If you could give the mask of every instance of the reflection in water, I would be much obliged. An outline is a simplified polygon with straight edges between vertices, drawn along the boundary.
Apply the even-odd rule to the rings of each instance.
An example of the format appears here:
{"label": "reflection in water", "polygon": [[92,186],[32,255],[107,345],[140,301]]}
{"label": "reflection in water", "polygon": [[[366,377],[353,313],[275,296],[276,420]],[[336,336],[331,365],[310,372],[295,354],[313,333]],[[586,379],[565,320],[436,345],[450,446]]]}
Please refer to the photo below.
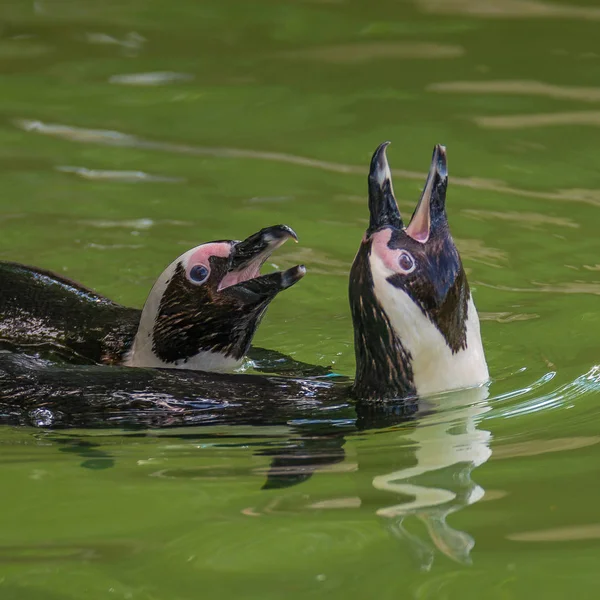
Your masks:
{"label": "reflection in water", "polygon": [[164,225],[177,226],[190,225],[190,222],[181,221],[169,219],[157,220],[146,218],[141,218],[139,219],[107,220],[108,219],[84,219],[76,221],[76,223],[91,227],[95,227],[103,229],[120,228],[142,230],[147,230],[156,225]]}
{"label": "reflection in water", "polygon": [[562,438],[555,438],[550,440],[540,439],[497,446],[494,451],[494,460],[530,456],[537,456],[541,454],[556,452],[562,452],[591,446],[600,443],[600,436],[590,436],[586,437]]}
{"label": "reflection in water", "polygon": [[491,220],[496,221],[500,220],[507,221],[526,228],[535,229],[545,225],[550,225],[559,227],[578,228],[580,227],[579,223],[564,217],[559,217],[537,213],[529,213],[514,211],[493,211],[481,209],[464,209],[460,212],[475,219],[482,220]]}
{"label": "reflection in water", "polygon": [[554,3],[546,3],[536,0],[416,0],[418,6],[424,11],[445,14],[466,14],[480,17],[491,18],[566,18],[590,20],[600,20],[600,9],[595,7],[577,6]]}
{"label": "reflection in water", "polygon": [[291,264],[311,264],[311,273],[317,273],[332,276],[330,275],[348,276],[350,266],[347,261],[340,260],[333,257],[322,251],[304,246],[302,247],[297,245],[288,251],[283,251],[278,254],[278,262],[284,265]]}
{"label": "reflection in water", "polygon": [[589,523],[591,524],[535,531],[524,532],[509,534],[506,538],[513,541],[530,542],[552,542],[584,540],[600,539],[600,524],[596,523]]}
{"label": "reflection in water", "polygon": [[573,112],[510,115],[488,116],[484,116],[474,117],[473,120],[478,126],[490,129],[520,129],[536,127],[575,125],[581,125],[600,126],[600,111],[571,111]]}
{"label": "reflection in water", "polygon": [[600,295],[600,282],[586,282],[580,281],[552,284],[546,284],[539,282],[532,281],[531,284],[536,287],[524,288],[520,288],[511,286],[495,285],[476,280],[473,285],[479,285],[501,291],[506,291],[524,293],[535,292],[539,293],[562,294],[585,294]]}
{"label": "reflection in water", "polygon": [[480,321],[493,321],[499,323],[509,323],[519,321],[524,321],[538,318],[541,316],[535,313],[515,313],[504,311],[502,312],[480,312],[479,317]]}
{"label": "reflection in water", "polygon": [[464,55],[464,50],[461,46],[419,42],[373,42],[311,48],[286,52],[282,57],[294,59],[309,59],[328,62],[349,64],[366,62],[383,58],[408,59],[426,59],[455,58]]}
{"label": "reflection in water", "polygon": [[508,257],[507,253],[499,249],[487,246],[484,242],[478,239],[455,239],[456,244],[463,258],[474,262],[478,262],[487,266],[494,267],[500,267],[504,265],[500,263],[506,263]]}
{"label": "reflection in water", "polygon": [[123,39],[119,39],[111,35],[104,33],[89,32],[85,34],[85,39],[89,44],[104,45],[114,45],[122,47],[125,54],[129,56],[136,56],[146,42],[147,40],[141,35],[136,32],[130,32],[123,37]]}
{"label": "reflection in water", "polygon": [[[338,173],[364,175],[364,167],[309,158],[285,153],[222,147],[203,147],[144,139],[134,135],[108,130],[95,130],[59,124],[44,123],[37,120],[15,119],[14,124],[23,130],[65,139],[79,143],[92,143],[113,146],[139,148],[174,153],[225,158],[260,160],[284,163]],[[600,206],[600,191],[592,189],[572,189],[544,192],[514,188],[502,181],[484,179],[473,177],[453,177],[452,185],[530,198],[578,202],[594,206]],[[402,169],[392,169],[392,175],[397,178],[422,181],[426,174]]]}
{"label": "reflection in water", "polygon": [[[387,526],[396,537],[408,543],[421,569],[430,570],[434,559],[434,550],[431,544],[405,528],[405,520],[409,517],[416,517],[425,525],[430,541],[439,551],[459,563],[470,564],[470,553],[476,541],[468,534],[453,528],[445,521],[449,515],[483,498],[485,492],[482,487],[472,481],[470,471],[486,462],[491,456],[490,441],[492,433],[477,428],[482,416],[491,409],[487,402],[488,388],[484,387],[465,391],[436,400],[433,413],[418,419],[415,427],[404,437],[413,442],[415,464],[397,471],[376,476],[373,480],[373,485],[376,489],[409,497],[408,501],[377,509],[377,514],[388,521]],[[436,411],[444,405],[444,412]]]}
{"label": "reflection in water", "polygon": [[109,78],[109,83],[122,85],[145,86],[154,86],[180,82],[190,81],[194,79],[193,74],[173,72],[169,71],[167,72],[154,72],[114,75]]}
{"label": "reflection in water", "polygon": [[524,80],[499,80],[497,81],[453,81],[434,83],[426,87],[427,91],[472,94],[497,94],[539,96],[556,99],[575,100],[586,102],[600,102],[600,87],[584,87],[553,85],[538,81]]}
{"label": "reflection in water", "polygon": [[[300,510],[361,510],[379,516],[393,535],[406,544],[421,570],[429,570],[434,562],[435,548],[458,563],[471,564],[470,554],[475,542],[468,533],[452,528],[446,521],[449,515],[482,499],[485,490],[471,480],[471,471],[486,462],[491,457],[490,432],[478,428],[480,420],[491,408],[487,402],[488,388],[482,387],[443,395],[421,402],[421,413],[414,415],[415,405],[357,406],[358,416],[356,427],[359,432],[366,431],[368,440],[394,441],[391,446],[384,446],[385,466],[402,466],[390,472],[382,472],[381,462],[373,463],[373,457],[381,457],[381,446],[373,456],[371,445],[362,446],[363,435],[353,436],[354,430],[316,421],[296,429],[297,436],[258,453],[273,457],[268,472],[256,471],[266,475],[265,490],[292,488],[307,481],[314,473],[334,470],[353,474],[358,486],[358,497],[346,496],[307,502],[305,494],[291,490],[284,496],[268,496],[261,507],[246,507],[241,513],[253,517],[271,513],[294,513]],[[410,522],[413,518],[424,525],[427,533],[425,539],[411,531]],[[356,455],[348,462],[346,454],[348,444]]]}
{"label": "reflection in water", "polygon": [[84,167],[68,166],[57,166],[56,170],[62,172],[75,174],[84,179],[97,180],[106,180],[124,182],[159,182],[176,183],[185,182],[185,179],[181,178],[169,177],[149,174],[142,171],[106,170],[89,169]]}

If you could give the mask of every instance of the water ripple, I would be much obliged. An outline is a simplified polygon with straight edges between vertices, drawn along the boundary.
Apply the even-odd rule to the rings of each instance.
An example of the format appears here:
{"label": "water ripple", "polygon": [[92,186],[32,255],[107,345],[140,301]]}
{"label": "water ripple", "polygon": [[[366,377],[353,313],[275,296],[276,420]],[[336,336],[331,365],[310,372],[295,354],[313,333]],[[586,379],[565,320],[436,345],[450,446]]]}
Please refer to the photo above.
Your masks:
{"label": "water ripple", "polygon": [[[133,135],[104,129],[89,129],[59,124],[44,123],[38,120],[24,119],[16,119],[12,122],[18,127],[26,131],[47,135],[80,143],[92,143],[122,147],[130,147],[167,152],[210,157],[260,160],[284,163],[338,173],[364,175],[365,171],[364,167],[309,158],[285,153],[232,148],[205,147],[149,140]],[[551,192],[543,192],[515,188],[502,181],[476,178],[453,177],[451,184],[468,188],[524,197],[560,201],[571,201],[600,207],[600,191],[591,189],[564,189]],[[393,168],[392,173],[396,178],[422,181],[425,177],[425,173]]]}
{"label": "water ripple", "polygon": [[[537,396],[533,399],[505,409],[497,411],[491,418],[512,418],[544,410],[550,410],[572,406],[574,401],[590,394],[600,392],[600,366],[596,365],[586,373],[546,394]],[[520,392],[528,393],[547,383],[554,377],[554,373],[549,373],[534,384]],[[503,399],[507,398],[506,394]]]}
{"label": "water ripple", "polygon": [[109,83],[122,85],[143,86],[155,86],[173,83],[190,81],[194,79],[193,74],[173,72],[155,72],[113,75],[109,79]]}
{"label": "water ripple", "polygon": [[426,91],[472,94],[494,94],[540,96],[555,99],[574,100],[586,102],[600,102],[600,87],[587,87],[555,85],[537,81],[527,80],[493,80],[491,81],[449,81],[430,84],[426,87]]}
{"label": "water ripple", "polygon": [[140,171],[110,170],[89,169],[84,167],[68,166],[56,166],[56,170],[67,173],[72,173],[84,179],[93,180],[103,180],[134,183],[139,182],[155,182],[178,183],[187,181],[183,178],[179,178],[163,176],[153,175]]}
{"label": "water ripple", "polygon": [[416,4],[425,12],[441,14],[463,14],[485,18],[499,19],[514,18],[533,18],[538,19],[542,18],[600,20],[600,8],[556,3],[547,3],[535,0],[416,0]]}

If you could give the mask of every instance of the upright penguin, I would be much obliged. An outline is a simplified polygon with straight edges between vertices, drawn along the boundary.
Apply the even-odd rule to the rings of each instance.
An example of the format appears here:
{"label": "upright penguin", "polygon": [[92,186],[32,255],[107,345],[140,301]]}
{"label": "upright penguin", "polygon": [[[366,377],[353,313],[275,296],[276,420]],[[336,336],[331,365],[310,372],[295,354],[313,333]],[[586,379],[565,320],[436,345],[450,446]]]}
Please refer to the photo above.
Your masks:
{"label": "upright penguin", "polygon": [[250,345],[253,336],[269,304],[279,292],[291,286],[305,275],[305,267],[298,265],[286,271],[260,275],[260,268],[273,251],[290,238],[297,240],[295,232],[284,224],[263,229],[241,242],[228,240],[205,243],[186,252],[170,264],[156,281],[142,310],[122,306],[76,283],[48,271],[9,262],[0,263],[0,347],[15,351],[38,352],[75,362],[90,362],[145,367],[160,367],[225,371],[239,366]]}
{"label": "upright penguin", "polygon": [[349,296],[355,336],[356,371],[354,394],[363,400],[380,400],[414,396],[425,396],[444,391],[481,385],[489,378],[481,337],[479,320],[459,253],[450,232],[445,206],[448,181],[446,151],[444,146],[436,145],[425,186],[408,226],[404,226],[394,194],[386,152],[389,142],[384,142],[374,153],[368,178],[370,222],[351,269],[349,285]]}

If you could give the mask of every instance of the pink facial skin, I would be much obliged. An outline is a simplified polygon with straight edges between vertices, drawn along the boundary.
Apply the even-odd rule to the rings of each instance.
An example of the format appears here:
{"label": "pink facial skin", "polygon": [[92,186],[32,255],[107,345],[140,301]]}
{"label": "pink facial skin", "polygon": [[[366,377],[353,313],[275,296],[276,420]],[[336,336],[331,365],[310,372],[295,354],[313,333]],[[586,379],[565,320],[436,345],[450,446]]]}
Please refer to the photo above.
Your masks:
{"label": "pink facial skin", "polygon": [[[399,273],[405,275],[413,272],[416,267],[416,263],[415,258],[409,250],[404,248],[390,249],[388,245],[392,236],[392,230],[387,228],[372,234],[372,251],[383,263],[386,269],[394,273]],[[407,267],[403,269],[403,263]]]}
{"label": "pink facial skin", "polygon": [[214,243],[204,244],[198,247],[188,258],[186,268],[186,276],[189,280],[189,275],[192,268],[197,265],[203,265],[210,271],[210,267],[209,258],[215,256],[225,258],[229,256],[232,248],[231,244],[226,242]]}
{"label": "pink facial skin", "polygon": [[388,244],[392,235],[391,229],[387,228],[376,232],[372,236],[372,250],[380,259],[384,264],[386,268],[393,272],[403,272],[398,265],[398,259],[402,249],[395,250],[389,249]]}
{"label": "pink facial skin", "polygon": [[[388,247],[389,242],[392,236],[392,230],[387,228],[372,234],[372,251],[383,263],[386,269],[393,273],[408,274],[415,270],[415,260],[411,253],[406,249],[400,248],[396,249],[392,249]],[[411,268],[407,270],[402,268],[400,258],[405,255],[404,260],[408,259]]]}

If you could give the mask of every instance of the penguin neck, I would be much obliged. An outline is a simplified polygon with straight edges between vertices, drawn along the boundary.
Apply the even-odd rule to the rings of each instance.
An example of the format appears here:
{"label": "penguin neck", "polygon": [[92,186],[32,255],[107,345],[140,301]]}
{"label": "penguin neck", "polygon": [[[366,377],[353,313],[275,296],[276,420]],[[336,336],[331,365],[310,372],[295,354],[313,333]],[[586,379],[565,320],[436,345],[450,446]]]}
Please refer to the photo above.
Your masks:
{"label": "penguin neck", "polygon": [[359,249],[351,270],[349,295],[354,327],[354,340],[356,363],[356,371],[353,392],[357,398],[367,400],[381,400],[414,397],[417,391],[415,387],[411,356],[396,333],[388,316],[383,309],[375,293],[374,283],[369,263],[370,247],[364,244]]}
{"label": "penguin neck", "polygon": [[[230,372],[240,367],[243,363],[245,352],[230,354],[217,350],[203,349],[198,351],[192,355],[172,360],[166,360],[158,355],[156,349],[155,331],[162,301],[166,290],[171,281],[179,261],[174,261],[165,271],[155,283],[149,294],[142,310],[138,328],[131,348],[122,361],[125,366],[138,367],[165,368],[197,370],[215,372]],[[181,335],[186,336],[188,332],[180,331]]]}

